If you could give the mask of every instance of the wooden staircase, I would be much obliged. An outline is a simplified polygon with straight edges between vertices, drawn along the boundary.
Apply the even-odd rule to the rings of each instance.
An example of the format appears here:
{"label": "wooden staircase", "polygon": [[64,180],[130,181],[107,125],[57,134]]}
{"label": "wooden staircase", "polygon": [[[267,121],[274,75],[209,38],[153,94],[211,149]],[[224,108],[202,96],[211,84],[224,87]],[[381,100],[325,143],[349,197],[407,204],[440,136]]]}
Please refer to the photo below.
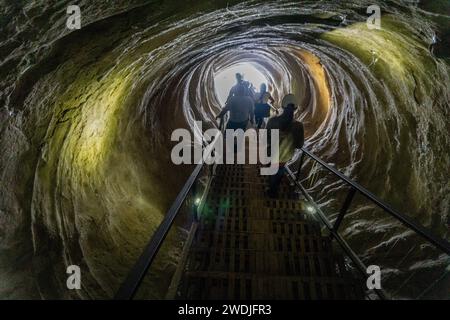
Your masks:
{"label": "wooden staircase", "polygon": [[176,295],[177,299],[363,299],[363,291],[346,269],[343,257],[333,252],[330,239],[322,235],[320,225],[307,210],[308,204],[300,199],[298,194],[290,187],[286,178],[281,185],[278,199],[267,198],[264,192],[267,186],[268,177],[260,176],[259,165],[218,165],[214,178],[191,245],[188,249],[187,258]]}

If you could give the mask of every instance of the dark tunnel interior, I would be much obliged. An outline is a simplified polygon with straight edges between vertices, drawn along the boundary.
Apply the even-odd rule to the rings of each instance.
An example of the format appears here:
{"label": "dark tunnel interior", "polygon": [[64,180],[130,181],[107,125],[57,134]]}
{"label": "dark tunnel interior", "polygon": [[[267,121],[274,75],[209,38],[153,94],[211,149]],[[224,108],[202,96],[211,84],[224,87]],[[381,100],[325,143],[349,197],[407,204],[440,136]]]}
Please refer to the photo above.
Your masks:
{"label": "dark tunnel interior", "polygon": [[[240,70],[255,86],[265,81],[278,107],[286,94],[293,93],[299,98],[295,119],[303,123],[307,149],[396,209],[444,239],[450,239],[450,134],[450,5],[448,1],[357,0],[341,1],[152,1],[142,0],[108,1],[78,1],[82,12],[82,29],[67,29],[67,8],[72,1],[24,1],[2,0],[0,4],[0,173],[0,299],[111,299],[159,225],[194,168],[171,163],[171,132],[180,127],[194,132],[200,120],[204,130],[217,127],[215,117],[221,110],[235,73]],[[357,195],[340,228],[345,238],[364,261],[387,256],[383,276],[397,280],[399,298],[411,298],[403,287],[407,281],[418,288],[415,297],[425,292],[435,299],[449,299],[450,259],[448,255],[435,253],[424,241],[362,197]],[[180,260],[188,231],[181,216],[163,245],[141,298],[162,299]],[[347,185],[308,158],[304,164],[304,187],[323,211],[334,220],[347,193]],[[78,264],[83,275],[81,290],[66,290],[67,268]],[[374,4],[381,6],[381,30],[367,28],[367,7]],[[432,289],[427,289],[431,279],[438,282]]]}

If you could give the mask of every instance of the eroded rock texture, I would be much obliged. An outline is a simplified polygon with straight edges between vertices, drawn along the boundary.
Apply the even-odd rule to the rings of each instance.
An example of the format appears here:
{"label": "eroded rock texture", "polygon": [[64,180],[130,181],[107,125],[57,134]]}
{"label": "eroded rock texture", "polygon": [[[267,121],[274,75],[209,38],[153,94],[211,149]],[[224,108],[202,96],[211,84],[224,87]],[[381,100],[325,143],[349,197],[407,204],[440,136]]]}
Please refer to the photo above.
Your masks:
{"label": "eroded rock texture", "polygon": [[[281,1],[238,3],[234,1],[79,1],[82,11],[82,30],[70,31],[65,26],[69,1],[2,1],[0,11],[0,148],[0,298],[110,298],[155,229],[192,168],[172,166],[170,159],[172,129],[182,127],[193,128],[195,120],[204,122],[204,128],[214,126],[214,116],[221,107],[215,95],[213,73],[244,61],[257,67],[271,83],[272,92],[278,104],[284,94],[294,91],[301,99],[302,110],[296,116],[305,123],[309,148],[400,210],[416,218],[442,236],[448,236],[449,192],[449,65],[445,50],[434,56],[430,50],[434,34],[448,32],[448,16],[438,6],[439,16],[432,15],[406,1],[388,7],[384,1],[343,1],[286,3]],[[346,226],[348,237],[357,244],[368,238],[382,240],[369,249],[370,253],[384,252],[384,245],[392,242],[400,227],[380,218],[372,208],[362,201],[351,210],[355,222]],[[171,237],[154,272],[155,281],[147,285],[146,297],[160,298],[170,276],[179,253],[179,237]],[[337,209],[343,196],[341,186],[313,167],[310,175],[317,174],[316,184],[308,187],[321,203]],[[382,31],[370,31],[365,24],[367,5],[377,2],[383,9]],[[82,290],[72,291],[66,289],[66,266],[77,264],[82,268]],[[438,259],[432,263],[415,265],[419,270],[443,266],[448,260]]]}

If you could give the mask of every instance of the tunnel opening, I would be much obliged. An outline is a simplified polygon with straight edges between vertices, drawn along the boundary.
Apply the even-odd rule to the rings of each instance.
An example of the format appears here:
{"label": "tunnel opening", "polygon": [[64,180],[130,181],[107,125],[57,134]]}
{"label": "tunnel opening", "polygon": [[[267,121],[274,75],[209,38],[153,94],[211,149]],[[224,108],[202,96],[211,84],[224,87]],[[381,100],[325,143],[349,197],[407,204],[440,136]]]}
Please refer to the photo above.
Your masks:
{"label": "tunnel opening", "polygon": [[217,96],[218,100],[223,107],[228,97],[228,95],[231,87],[236,84],[236,79],[235,75],[238,73],[243,74],[244,80],[250,82],[253,87],[255,91],[258,91],[261,84],[265,84],[269,88],[273,87],[271,83],[269,83],[269,79],[264,75],[254,63],[248,62],[239,62],[232,65],[221,70],[214,74],[214,84],[215,92]]}
{"label": "tunnel opening", "polygon": [[[154,233],[192,168],[175,167],[170,160],[170,133],[177,128],[188,128],[195,131],[195,121],[201,121],[204,129],[216,126],[214,117],[223,105],[237,71],[257,87],[265,81],[278,107],[284,94],[292,92],[300,98],[301,109],[295,115],[305,126],[308,149],[380,197],[432,229],[435,233],[448,238],[448,176],[449,158],[444,155],[450,144],[448,136],[449,75],[448,62],[430,54],[428,41],[436,35],[434,18],[412,14],[411,8],[400,3],[393,11],[382,1],[375,0],[383,9],[383,30],[367,31],[361,1],[307,4],[252,1],[225,7],[216,2],[199,1],[193,6],[168,2],[162,6],[148,4],[130,9],[127,4],[98,6],[102,1],[86,4],[86,27],[76,32],[63,31],[66,12],[51,9],[51,3],[38,8],[31,2],[24,10],[38,25],[39,32],[20,11],[20,5],[5,4],[5,15],[19,14],[21,19],[11,19],[0,42],[0,99],[6,106],[0,110],[1,142],[0,168],[2,175],[0,205],[0,234],[4,240],[0,255],[0,297],[8,296],[13,289],[16,297],[111,297],[150,236]],[[350,241],[357,245],[369,238],[376,239],[367,250],[360,249],[363,256],[378,255],[387,248],[393,253],[413,251],[422,245],[392,221],[381,219],[374,208],[358,198],[348,215],[354,219],[342,225]],[[328,207],[330,216],[339,211],[346,190],[342,183],[332,179],[308,158],[305,163],[305,186],[321,207]],[[425,260],[426,253],[411,255],[411,262],[398,267],[387,260],[388,273],[406,275],[410,267],[427,276],[446,263],[446,258]],[[77,263],[87,275],[82,291],[66,291],[64,267]],[[168,248],[158,276],[174,268],[179,252]],[[408,248],[406,239],[414,243]],[[28,245],[21,246],[23,238]]]}

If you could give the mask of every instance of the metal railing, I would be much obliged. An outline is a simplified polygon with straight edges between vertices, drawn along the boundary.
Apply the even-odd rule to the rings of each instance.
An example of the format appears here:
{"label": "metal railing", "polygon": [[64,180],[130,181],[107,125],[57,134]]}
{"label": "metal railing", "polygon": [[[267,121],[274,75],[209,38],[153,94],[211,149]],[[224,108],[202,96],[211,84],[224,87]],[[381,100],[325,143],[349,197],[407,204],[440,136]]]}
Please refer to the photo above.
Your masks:
{"label": "metal railing", "polygon": [[[437,248],[447,254],[450,254],[450,246],[449,242],[434,235],[431,232],[408,217],[398,212],[363,187],[351,180],[343,174],[330,166],[310,152],[303,148],[301,152],[300,161],[296,174],[288,166],[286,169],[289,177],[302,192],[309,201],[315,206],[320,218],[332,236],[352,261],[360,272],[366,275],[367,268],[357,255],[339,233],[339,229],[352,202],[356,193],[359,193],[368,199],[378,207],[384,210],[407,227],[422,237]],[[195,167],[195,168],[181,190],[148,244],[122,284],[115,296],[115,299],[124,300],[133,298],[165,239],[189,193],[193,188],[200,175],[201,170],[204,166],[203,161]],[[334,224],[331,223],[299,181],[301,170],[305,157],[305,155],[312,159],[341,180],[350,186],[350,190],[347,195],[341,208]],[[375,289],[376,294],[382,299],[386,299],[386,295],[382,289]],[[213,147],[217,139],[222,138],[219,134],[207,147],[207,149]],[[224,128],[224,121],[221,121],[219,126],[222,132]]]}
{"label": "metal railing", "polygon": [[[339,245],[353,262],[358,270],[365,276],[367,276],[367,268],[357,255],[339,233],[339,229],[349,209],[356,194],[359,193],[401,223],[407,228],[423,238],[430,244],[447,255],[450,255],[450,242],[435,235],[430,231],[404,214],[400,213],[366,189],[323,161],[319,158],[304,148],[302,148],[299,160],[297,172],[295,173],[288,167],[295,163],[295,162],[289,164],[286,169],[288,176],[301,191],[308,200],[313,204],[318,215],[334,239],[336,239]],[[300,182],[301,169],[305,160],[305,155],[347,184],[350,188],[344,200],[333,225]],[[387,299],[386,293],[380,289],[374,289],[375,293],[382,299]]]}
{"label": "metal railing", "polygon": [[389,205],[377,197],[372,193],[357,183],[353,181],[337,170],[328,165],[322,160],[307,150],[302,147],[302,155],[300,159],[299,167],[295,181],[299,181],[300,170],[303,163],[305,154],[350,186],[350,189],[344,202],[333,228],[334,231],[337,231],[349,208],[356,193],[358,192],[402,223],[404,225],[418,234],[445,253],[450,255],[450,243],[447,241],[434,235],[430,231],[414,221],[407,216],[396,211]]}
{"label": "metal railing", "polygon": [[[146,274],[156,257],[176,218],[179,213],[180,209],[186,200],[189,193],[193,190],[202,170],[205,165],[202,160],[195,168],[180,191],[161,223],[156,230],[151,239],[134,265],[117,292],[114,299],[119,300],[126,300],[133,299],[137,292]],[[218,139],[222,139],[222,135],[219,135],[214,138],[212,142],[208,144],[203,140],[203,145],[205,148],[205,153],[209,155]],[[222,117],[219,126],[219,130],[223,133],[225,122]]]}

